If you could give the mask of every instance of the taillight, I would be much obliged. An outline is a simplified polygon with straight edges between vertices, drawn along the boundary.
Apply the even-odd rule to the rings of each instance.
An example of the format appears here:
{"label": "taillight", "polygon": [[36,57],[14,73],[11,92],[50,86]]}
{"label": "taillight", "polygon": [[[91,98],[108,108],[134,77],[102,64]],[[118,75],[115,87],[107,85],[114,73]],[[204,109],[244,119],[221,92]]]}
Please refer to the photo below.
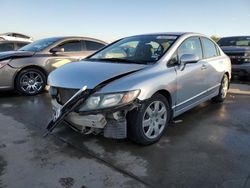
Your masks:
{"label": "taillight", "polygon": [[10,59],[5,60],[1,61],[0,62],[0,69],[6,65],[10,62]]}

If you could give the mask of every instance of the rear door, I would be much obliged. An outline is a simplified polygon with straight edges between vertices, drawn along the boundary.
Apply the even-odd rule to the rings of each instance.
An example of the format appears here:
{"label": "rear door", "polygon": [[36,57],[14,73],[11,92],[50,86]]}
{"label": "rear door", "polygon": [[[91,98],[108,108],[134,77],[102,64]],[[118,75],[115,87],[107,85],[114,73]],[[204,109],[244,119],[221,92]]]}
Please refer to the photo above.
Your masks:
{"label": "rear door", "polygon": [[207,95],[209,95],[215,92],[219,92],[218,91],[221,81],[224,71],[223,57],[220,56],[220,53],[218,48],[215,44],[214,42],[207,38],[203,37],[201,37],[202,44],[204,57],[203,61],[206,63],[206,70],[208,73],[205,79],[207,80],[208,88]]}
{"label": "rear door", "polygon": [[192,107],[200,101],[204,96],[208,86],[207,87],[206,75],[207,77],[207,73],[204,68],[203,70],[204,65],[204,61],[202,60],[203,56],[202,51],[201,42],[199,37],[191,37],[187,39],[179,46],[179,47],[177,51],[178,58],[179,60],[181,56],[185,54],[192,54],[197,55],[200,59],[198,62],[190,64],[176,66],[177,80],[176,108],[175,106],[176,115],[177,114],[179,114],[187,110]]}

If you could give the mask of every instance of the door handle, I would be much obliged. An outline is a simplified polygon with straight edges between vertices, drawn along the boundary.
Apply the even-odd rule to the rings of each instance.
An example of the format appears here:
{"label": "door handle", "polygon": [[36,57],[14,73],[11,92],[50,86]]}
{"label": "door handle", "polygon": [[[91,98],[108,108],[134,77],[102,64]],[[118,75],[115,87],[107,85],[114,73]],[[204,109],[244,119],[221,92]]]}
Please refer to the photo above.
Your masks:
{"label": "door handle", "polygon": [[203,70],[207,69],[207,67],[204,63],[201,67],[201,70]]}

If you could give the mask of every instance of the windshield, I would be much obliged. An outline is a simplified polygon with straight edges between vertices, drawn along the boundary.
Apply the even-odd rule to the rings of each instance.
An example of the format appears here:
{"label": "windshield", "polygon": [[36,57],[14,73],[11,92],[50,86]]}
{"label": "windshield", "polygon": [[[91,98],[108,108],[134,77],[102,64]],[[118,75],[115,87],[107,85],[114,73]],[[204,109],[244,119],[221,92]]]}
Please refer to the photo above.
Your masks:
{"label": "windshield", "polygon": [[19,49],[19,51],[29,51],[38,52],[44,50],[46,48],[59,40],[59,38],[50,38],[48,39],[44,39],[38,40]]}
{"label": "windshield", "polygon": [[223,38],[218,41],[219,46],[250,46],[250,36],[248,37],[235,37]]}
{"label": "windshield", "polygon": [[149,63],[153,63],[159,60],[175,41],[177,38],[177,36],[169,35],[145,35],[141,36],[137,36],[125,38],[118,41],[90,57],[89,59],[92,60],[105,60],[118,62],[137,63],[144,64]]}

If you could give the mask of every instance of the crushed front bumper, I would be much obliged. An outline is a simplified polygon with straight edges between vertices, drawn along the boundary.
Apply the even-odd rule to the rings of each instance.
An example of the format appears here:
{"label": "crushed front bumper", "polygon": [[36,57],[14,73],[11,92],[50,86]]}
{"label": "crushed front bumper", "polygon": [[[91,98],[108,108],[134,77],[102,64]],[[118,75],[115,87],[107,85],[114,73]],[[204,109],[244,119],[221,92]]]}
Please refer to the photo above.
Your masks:
{"label": "crushed front bumper", "polygon": [[[70,112],[65,119],[68,123],[70,123],[78,128],[79,130],[83,131],[84,126],[85,127],[100,128],[104,128],[107,123],[106,119],[103,114],[89,115],[79,115],[79,113],[74,112]],[[52,105],[53,111],[57,111],[57,110],[62,108],[62,105],[58,103],[57,102],[55,99],[52,99]]]}
{"label": "crushed front bumper", "polygon": [[[63,121],[67,122],[70,126],[70,127],[79,132],[84,134],[88,134],[92,133],[96,134],[103,133],[104,137],[118,139],[122,139],[127,137],[127,125],[126,116],[127,112],[138,106],[139,103],[136,100],[128,104],[116,107],[106,109],[89,111],[83,112],[78,112],[77,110],[80,104],[83,104],[84,101],[87,100],[90,95],[89,91],[88,93],[80,97],[74,96],[67,101],[64,105],[60,105],[56,98],[52,98],[52,105],[54,113],[53,120],[49,124],[47,128],[50,133],[57,125]],[[67,104],[70,100],[71,103],[70,108],[65,109],[65,105],[68,106]],[[79,99],[81,101],[79,104]]]}

